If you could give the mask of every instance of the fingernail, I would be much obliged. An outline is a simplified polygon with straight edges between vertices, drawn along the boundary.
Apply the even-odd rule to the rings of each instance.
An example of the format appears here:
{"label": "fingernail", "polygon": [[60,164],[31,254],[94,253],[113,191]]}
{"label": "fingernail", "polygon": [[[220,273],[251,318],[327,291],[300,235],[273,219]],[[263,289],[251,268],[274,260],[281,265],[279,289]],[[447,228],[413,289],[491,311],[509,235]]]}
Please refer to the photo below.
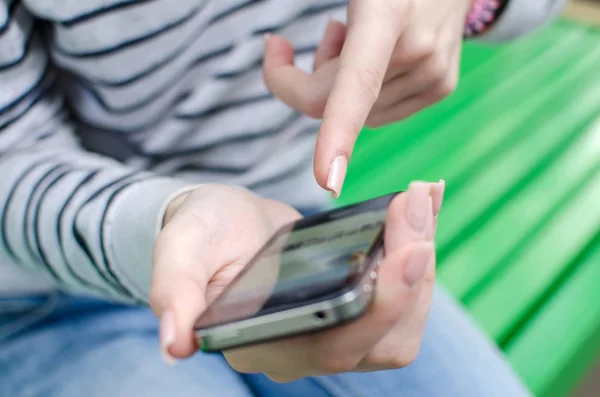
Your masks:
{"label": "fingernail", "polygon": [[411,287],[418,283],[424,276],[433,251],[431,243],[421,243],[414,247],[403,273],[404,280],[409,287]]}
{"label": "fingernail", "polygon": [[175,342],[176,333],[175,328],[175,321],[174,316],[172,312],[166,312],[161,316],[160,323],[160,337],[161,353],[164,361],[169,365],[173,365],[176,363],[176,359],[169,353],[169,349],[171,345]]}
{"label": "fingernail", "polygon": [[434,217],[438,215],[441,209],[445,191],[445,180],[441,180],[432,186],[431,192],[433,212]]}
{"label": "fingernail", "polygon": [[345,156],[341,155],[336,157],[331,164],[329,172],[327,184],[327,188],[331,191],[334,198],[338,198],[340,196],[342,189],[347,170],[347,160]]}
{"label": "fingernail", "polygon": [[414,233],[418,235],[424,235],[429,218],[432,218],[433,209],[432,208],[432,198],[430,194],[430,185],[423,182],[412,182],[409,188],[406,211],[406,216],[408,224],[412,228]]}

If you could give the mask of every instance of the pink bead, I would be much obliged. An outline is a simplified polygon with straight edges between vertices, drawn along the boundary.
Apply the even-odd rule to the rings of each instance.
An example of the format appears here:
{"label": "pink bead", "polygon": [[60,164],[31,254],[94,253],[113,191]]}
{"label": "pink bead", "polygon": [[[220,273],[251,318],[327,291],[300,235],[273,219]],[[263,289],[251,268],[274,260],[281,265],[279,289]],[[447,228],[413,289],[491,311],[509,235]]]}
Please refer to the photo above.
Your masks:
{"label": "pink bead", "polygon": [[465,22],[465,34],[467,37],[475,35],[485,30],[490,23],[494,20],[495,16],[494,12],[500,5],[500,0],[474,0]]}

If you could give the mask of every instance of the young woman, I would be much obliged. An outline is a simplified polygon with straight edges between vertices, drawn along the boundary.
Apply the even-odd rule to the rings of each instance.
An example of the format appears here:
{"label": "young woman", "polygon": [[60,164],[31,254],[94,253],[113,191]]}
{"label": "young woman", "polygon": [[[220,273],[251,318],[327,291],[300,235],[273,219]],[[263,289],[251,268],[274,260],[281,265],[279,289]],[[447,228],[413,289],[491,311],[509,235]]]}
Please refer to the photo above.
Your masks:
{"label": "young woman", "polygon": [[[328,203],[321,187],[339,196],[356,137],[364,124],[379,125],[404,118],[446,96],[456,86],[461,42],[466,35],[497,41],[523,35],[558,13],[562,0],[357,0],[203,0],[0,0],[0,396],[254,396],[400,396],[523,396],[528,394],[494,348],[449,297],[434,289],[435,260],[433,238],[445,184],[416,183],[394,201],[389,212],[385,259],[374,306],[361,320],[343,328],[220,355],[197,354],[191,325],[207,304],[278,225],[300,216],[296,211],[320,209]],[[148,305],[160,319],[160,345],[166,362],[182,359],[174,368],[163,364],[158,353],[157,322]]]}

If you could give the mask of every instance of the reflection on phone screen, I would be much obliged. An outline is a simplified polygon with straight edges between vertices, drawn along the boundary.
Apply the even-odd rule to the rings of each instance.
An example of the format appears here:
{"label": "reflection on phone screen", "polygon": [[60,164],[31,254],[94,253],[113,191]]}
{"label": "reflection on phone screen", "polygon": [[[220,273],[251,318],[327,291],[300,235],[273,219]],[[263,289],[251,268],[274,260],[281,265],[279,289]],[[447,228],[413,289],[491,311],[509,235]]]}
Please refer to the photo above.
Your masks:
{"label": "reflection on phone screen", "polygon": [[200,328],[249,318],[301,305],[337,293],[350,285],[355,277],[363,271],[371,247],[383,229],[387,208],[378,208],[327,221],[301,222],[281,229],[238,276],[229,287],[209,308],[200,318],[197,324]]}

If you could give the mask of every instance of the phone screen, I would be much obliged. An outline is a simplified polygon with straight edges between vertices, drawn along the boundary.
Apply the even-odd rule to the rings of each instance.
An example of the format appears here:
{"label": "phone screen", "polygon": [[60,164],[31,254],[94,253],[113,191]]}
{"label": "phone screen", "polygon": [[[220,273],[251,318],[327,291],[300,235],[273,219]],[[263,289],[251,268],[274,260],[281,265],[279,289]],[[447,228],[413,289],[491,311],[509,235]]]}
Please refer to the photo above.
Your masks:
{"label": "phone screen", "polygon": [[389,202],[394,195],[390,195],[345,208],[338,209],[303,219],[280,229],[201,316],[195,326],[200,329],[251,318],[304,305],[341,294],[355,285],[376,253],[373,249],[383,230]]}

